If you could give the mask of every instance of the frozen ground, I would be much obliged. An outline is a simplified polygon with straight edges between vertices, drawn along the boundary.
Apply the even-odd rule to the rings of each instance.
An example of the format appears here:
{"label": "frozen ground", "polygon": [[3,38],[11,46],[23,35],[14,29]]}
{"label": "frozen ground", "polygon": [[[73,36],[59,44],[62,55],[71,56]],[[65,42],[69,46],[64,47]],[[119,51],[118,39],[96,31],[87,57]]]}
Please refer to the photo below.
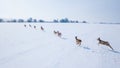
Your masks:
{"label": "frozen ground", "polygon": [[[120,68],[120,35],[120,25],[100,24],[62,24],[44,23],[41,24],[39,23],[36,24],[32,23],[32,28],[27,25],[30,25],[26,23],[27,27],[26,26],[25,28],[23,23],[19,24],[13,23],[10,24],[6,23],[1,23],[0,26],[0,68]],[[98,42],[96,38],[101,37],[102,40],[108,41],[115,50],[116,51],[112,51],[109,47],[103,46],[98,46]],[[78,38],[82,39],[82,43],[81,46],[77,46],[75,42],[75,36],[78,36]],[[62,38],[60,38],[55,35],[54,36],[53,30],[60,30],[58,31],[62,32]],[[40,26],[43,26],[45,30],[45,31],[40,30]],[[33,27],[35,24],[37,27],[35,30]]]}

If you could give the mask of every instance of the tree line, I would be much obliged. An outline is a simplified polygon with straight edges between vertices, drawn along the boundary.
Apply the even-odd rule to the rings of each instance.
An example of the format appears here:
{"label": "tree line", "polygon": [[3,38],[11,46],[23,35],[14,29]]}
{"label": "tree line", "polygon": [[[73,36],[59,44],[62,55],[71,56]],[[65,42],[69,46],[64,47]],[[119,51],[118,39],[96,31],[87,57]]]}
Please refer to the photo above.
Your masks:
{"label": "tree line", "polygon": [[25,23],[26,22],[31,23],[35,23],[39,22],[44,23],[87,23],[87,21],[81,21],[75,20],[71,20],[67,18],[57,19],[51,20],[53,21],[48,21],[41,19],[35,19],[31,17],[27,19],[4,19],[0,18],[0,22],[2,23],[2,22],[15,23]]}

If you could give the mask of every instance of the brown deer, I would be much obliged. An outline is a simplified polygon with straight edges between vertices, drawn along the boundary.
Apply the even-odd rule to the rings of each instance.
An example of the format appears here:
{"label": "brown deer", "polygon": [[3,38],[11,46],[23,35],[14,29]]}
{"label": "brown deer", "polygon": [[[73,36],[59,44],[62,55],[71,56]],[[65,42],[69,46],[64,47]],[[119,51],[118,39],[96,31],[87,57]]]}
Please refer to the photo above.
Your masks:
{"label": "brown deer", "polygon": [[110,47],[113,51],[114,50],[111,46],[108,41],[104,41],[100,39],[100,37],[96,40],[100,41],[98,42],[98,46],[100,44]]}
{"label": "brown deer", "polygon": [[36,26],[34,26],[34,29],[36,29]]}
{"label": "brown deer", "polygon": [[58,34],[58,31],[54,31],[56,30],[52,31],[55,33],[53,34]]}
{"label": "brown deer", "polygon": [[29,23],[29,27],[33,27],[30,25]]}
{"label": "brown deer", "polygon": [[76,43],[76,45],[79,45],[80,47],[82,40],[78,39],[76,35],[75,37]]}
{"label": "brown deer", "polygon": [[54,31],[56,30],[52,31],[55,32],[53,33],[59,37],[63,36],[62,35],[62,33],[58,31]]}
{"label": "brown deer", "polygon": [[24,24],[24,27],[26,27],[26,24]]}
{"label": "brown deer", "polygon": [[41,25],[41,30],[44,31],[44,29]]}
{"label": "brown deer", "polygon": [[58,31],[58,37],[61,37],[62,35],[62,33]]}

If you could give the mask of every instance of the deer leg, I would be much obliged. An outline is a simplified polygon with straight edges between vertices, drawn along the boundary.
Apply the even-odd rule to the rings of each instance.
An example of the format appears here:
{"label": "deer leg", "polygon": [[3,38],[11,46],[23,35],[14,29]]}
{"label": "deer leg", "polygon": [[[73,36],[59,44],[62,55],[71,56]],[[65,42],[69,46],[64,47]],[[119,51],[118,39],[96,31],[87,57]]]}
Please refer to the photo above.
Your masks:
{"label": "deer leg", "polygon": [[80,43],[76,42],[77,45]]}
{"label": "deer leg", "polygon": [[78,43],[76,39],[76,41],[76,46]]}
{"label": "deer leg", "polygon": [[78,44],[77,40],[76,42],[76,46]]}
{"label": "deer leg", "polygon": [[79,42],[79,47],[81,44],[81,42]]}
{"label": "deer leg", "polygon": [[108,45],[113,51],[114,49],[110,46],[112,45]]}

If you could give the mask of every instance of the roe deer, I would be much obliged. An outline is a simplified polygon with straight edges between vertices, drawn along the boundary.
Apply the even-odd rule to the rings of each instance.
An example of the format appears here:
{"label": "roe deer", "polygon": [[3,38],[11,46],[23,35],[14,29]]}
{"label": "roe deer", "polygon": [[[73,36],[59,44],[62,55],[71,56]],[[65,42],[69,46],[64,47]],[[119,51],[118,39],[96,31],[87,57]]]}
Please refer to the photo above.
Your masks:
{"label": "roe deer", "polygon": [[41,25],[41,30],[44,31],[44,29]]}
{"label": "roe deer", "polygon": [[26,24],[24,24],[24,27],[26,27]]}
{"label": "roe deer", "polygon": [[36,29],[36,26],[34,26],[34,29]]}
{"label": "roe deer", "polygon": [[58,32],[54,30],[54,32],[53,30],[54,34],[57,34]]}
{"label": "roe deer", "polygon": [[75,36],[76,44],[80,46],[82,41],[83,40],[78,39],[77,36]]}
{"label": "roe deer", "polygon": [[54,31],[56,30],[52,31],[55,32],[53,33],[59,37],[63,36],[62,35],[62,33],[58,31]]}
{"label": "roe deer", "polygon": [[100,41],[98,42],[98,46],[100,44],[110,47],[113,51],[114,50],[111,46],[108,41],[104,41],[100,39],[100,37],[96,40]]}
{"label": "roe deer", "polygon": [[33,27],[30,25],[29,23],[29,27]]}
{"label": "roe deer", "polygon": [[58,31],[58,37],[61,37],[62,35],[62,33]]}

